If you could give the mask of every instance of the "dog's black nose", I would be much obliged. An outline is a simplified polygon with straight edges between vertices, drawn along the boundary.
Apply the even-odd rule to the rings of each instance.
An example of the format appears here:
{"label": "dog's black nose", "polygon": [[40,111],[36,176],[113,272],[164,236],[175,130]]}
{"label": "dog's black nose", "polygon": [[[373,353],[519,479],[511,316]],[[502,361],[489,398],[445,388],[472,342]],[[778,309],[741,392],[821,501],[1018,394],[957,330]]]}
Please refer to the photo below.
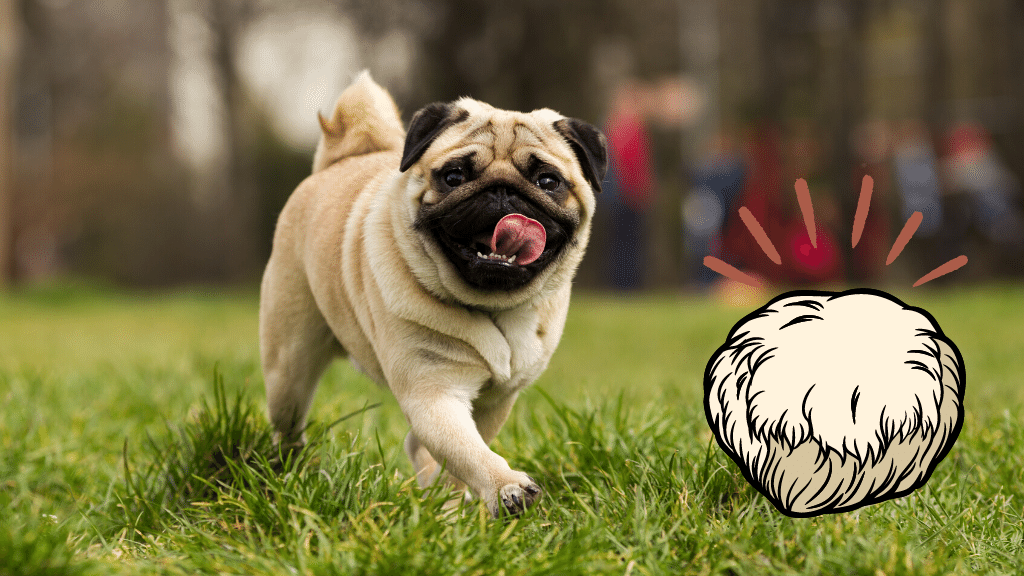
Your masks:
{"label": "dog's black nose", "polygon": [[499,213],[508,213],[516,211],[512,201],[512,197],[515,193],[510,187],[502,185],[489,187],[481,193],[488,207]]}

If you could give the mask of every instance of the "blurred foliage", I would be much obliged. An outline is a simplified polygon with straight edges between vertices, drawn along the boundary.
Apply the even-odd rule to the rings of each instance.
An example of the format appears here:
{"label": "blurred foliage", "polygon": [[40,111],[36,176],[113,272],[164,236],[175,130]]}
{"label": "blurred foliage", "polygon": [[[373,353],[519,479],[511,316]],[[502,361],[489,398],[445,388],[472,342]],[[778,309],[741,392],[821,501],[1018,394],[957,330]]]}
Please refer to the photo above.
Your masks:
{"label": "blurred foliage", "polygon": [[[336,22],[352,39],[351,72],[366,66],[393,91],[406,119],[424,103],[469,95],[509,109],[549,107],[603,126],[616,88],[628,78],[653,85],[683,80],[696,112],[692,118],[650,124],[659,190],[648,214],[646,287],[673,288],[692,279],[680,208],[690,193],[692,170],[723,132],[743,147],[769,133],[778,137],[777,179],[764,179],[772,194],[791,194],[793,178],[806,177],[822,200],[820,215],[833,223],[849,221],[856,184],[864,173],[875,174],[881,196],[892,209],[895,189],[883,181],[892,169],[887,159],[874,165],[863,157],[864,125],[874,121],[924,120],[936,151],[942,154],[942,135],[952,121],[976,119],[991,132],[995,149],[1019,181],[1024,171],[1024,59],[1024,6],[1014,0],[741,0],[564,1],[376,0],[149,0],[0,0],[15,16],[14,79],[0,81],[0,94],[13,104],[13,120],[3,152],[12,158],[13,177],[0,180],[0,205],[12,205],[9,217],[0,208],[0,242],[9,242],[12,262],[0,264],[23,282],[71,274],[101,277],[128,284],[255,281],[265,260],[276,216],[291,190],[307,173],[314,141],[296,147],[277,132],[281,115],[239,65],[247,50],[246,35],[271,16],[308,14],[311,22]],[[198,166],[181,149],[200,145],[180,130],[181,111],[193,98],[210,108],[208,120],[191,121],[216,137],[211,159]],[[587,286],[604,285],[609,229],[604,203],[579,280]],[[207,84],[183,91],[176,84],[201,72]],[[979,256],[1000,248],[981,242],[974,249]],[[329,107],[333,94],[309,95]],[[1007,271],[998,264],[985,272]]]}

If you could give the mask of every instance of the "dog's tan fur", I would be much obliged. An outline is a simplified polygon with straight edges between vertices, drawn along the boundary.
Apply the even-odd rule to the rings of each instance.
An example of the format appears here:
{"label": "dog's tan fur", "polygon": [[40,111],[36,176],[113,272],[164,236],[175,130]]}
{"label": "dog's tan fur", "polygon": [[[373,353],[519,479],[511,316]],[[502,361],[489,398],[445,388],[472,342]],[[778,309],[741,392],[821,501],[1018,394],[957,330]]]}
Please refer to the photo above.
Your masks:
{"label": "dog's tan fur", "polygon": [[[551,125],[562,117],[549,109],[526,114],[502,111],[472,100],[460,99],[457,106],[469,112],[468,120],[445,130],[408,171],[398,172],[405,132],[391,97],[364,73],[342,94],[330,119],[320,118],[324,133],[315,155],[314,173],[295,190],[280,216],[261,291],[260,328],[261,351],[270,417],[283,442],[301,443],[309,406],[322,372],[335,357],[346,356],[371,378],[392,391],[412,428],[404,444],[422,486],[435,482],[443,465],[452,484],[471,488],[497,516],[502,503],[512,512],[521,511],[540,495],[531,477],[512,468],[488,447],[508,416],[517,394],[543,372],[560,338],[568,308],[572,277],[586,247],[595,197],[568,144]],[[560,168],[573,190],[558,209],[571,213],[580,223],[561,256],[524,287],[508,292],[481,291],[464,282],[433,240],[413,226],[420,204],[438,202],[428,174],[454,155],[473,151],[485,177],[501,177],[531,153]]]}

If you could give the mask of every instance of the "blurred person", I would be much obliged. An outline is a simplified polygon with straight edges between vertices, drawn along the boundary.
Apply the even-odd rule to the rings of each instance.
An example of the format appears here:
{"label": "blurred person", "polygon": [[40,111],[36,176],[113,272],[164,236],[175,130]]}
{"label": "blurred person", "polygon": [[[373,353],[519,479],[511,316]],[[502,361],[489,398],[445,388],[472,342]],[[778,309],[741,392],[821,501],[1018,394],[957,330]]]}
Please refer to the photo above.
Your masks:
{"label": "blurred person", "polygon": [[782,281],[781,269],[766,256],[743,223],[738,213],[738,207],[746,206],[773,242],[780,238],[783,228],[784,202],[780,194],[783,184],[782,171],[781,139],[777,127],[767,122],[763,122],[746,130],[743,147],[746,167],[740,194],[733,202],[734,208],[726,212],[720,246],[714,255],[739,269],[773,282]]}
{"label": "blurred person", "polygon": [[1024,219],[1020,213],[1020,183],[995,152],[989,133],[981,124],[974,122],[961,122],[951,128],[946,139],[946,156],[943,160],[943,171],[948,183],[949,193],[947,199],[950,213],[944,236],[943,250],[949,255],[963,253],[969,233],[974,231],[987,241],[1013,252],[1020,252],[1024,241]]}
{"label": "blurred person", "polygon": [[653,164],[651,139],[646,124],[648,89],[637,80],[628,80],[619,85],[614,94],[605,129],[608,145],[609,166],[606,189],[610,215],[611,244],[610,248],[611,280],[614,287],[621,290],[632,290],[641,288],[644,282],[650,209],[655,199],[656,178]]}
{"label": "blurred person", "polygon": [[902,202],[901,216],[904,223],[915,212],[922,212],[923,219],[915,235],[919,238],[929,238],[938,233],[943,221],[943,205],[941,195],[938,161],[928,130],[923,121],[916,119],[910,119],[899,123],[892,155],[893,171]]}
{"label": "blurred person", "polygon": [[915,212],[922,213],[922,220],[904,254],[893,268],[897,273],[907,269],[911,275],[918,277],[942,262],[939,235],[946,219],[944,193],[940,178],[939,164],[931,134],[926,124],[920,119],[904,119],[896,124],[891,156],[891,162],[893,178],[899,198],[894,224],[900,231]]}
{"label": "blurred person", "polygon": [[786,283],[796,285],[809,285],[839,283],[844,279],[844,262],[841,250],[829,227],[817,220],[816,225],[815,243],[811,242],[809,233],[801,215],[790,216],[786,224],[780,248],[782,255]]}
{"label": "blurred person", "polygon": [[[747,168],[739,197],[732,201],[725,217],[719,258],[748,273],[777,284],[815,284],[840,281],[844,276],[842,253],[830,230],[834,227],[838,212],[837,205],[829,190],[813,179],[820,162],[820,146],[808,123],[795,122],[789,137],[783,138],[779,129],[770,123],[762,123],[748,132],[746,139]],[[794,184],[798,178],[809,179],[816,217],[816,246],[812,243],[795,195]],[[781,257],[781,264],[776,264],[764,253],[738,214],[739,207],[746,207],[764,231]]]}
{"label": "blurred person", "polygon": [[647,104],[647,115],[649,119],[664,127],[679,129],[693,125],[704,110],[706,103],[706,96],[693,80],[683,76],[669,75],[661,78],[652,84],[648,91]]}
{"label": "blurred person", "polygon": [[705,288],[718,278],[717,274],[703,265],[705,256],[717,254],[720,250],[723,230],[727,217],[738,209],[736,201],[742,191],[747,168],[746,163],[733,138],[725,131],[721,131],[710,139],[706,152],[691,171],[690,178],[692,187],[683,200],[682,211],[686,250],[692,277],[699,287]]}
{"label": "blurred person", "polygon": [[885,260],[891,246],[892,220],[897,209],[893,205],[891,172],[889,168],[892,135],[889,123],[882,119],[872,119],[855,128],[852,135],[854,153],[859,162],[852,170],[849,191],[844,191],[844,220],[851,229],[855,218],[864,176],[871,176],[873,183],[869,208],[859,242],[849,250],[848,272],[855,283],[871,282],[880,279],[885,270]]}
{"label": "blurred person", "polygon": [[[806,119],[796,118],[790,122],[787,138],[784,143],[783,172],[788,177],[783,180],[780,194],[783,204],[783,236],[779,239],[784,282],[795,285],[808,285],[841,282],[845,275],[843,254],[832,231],[838,227],[839,209],[834,190],[821,178],[822,147],[813,123]],[[813,244],[795,191],[796,180],[801,178],[806,181],[811,198],[815,225],[815,240]]]}

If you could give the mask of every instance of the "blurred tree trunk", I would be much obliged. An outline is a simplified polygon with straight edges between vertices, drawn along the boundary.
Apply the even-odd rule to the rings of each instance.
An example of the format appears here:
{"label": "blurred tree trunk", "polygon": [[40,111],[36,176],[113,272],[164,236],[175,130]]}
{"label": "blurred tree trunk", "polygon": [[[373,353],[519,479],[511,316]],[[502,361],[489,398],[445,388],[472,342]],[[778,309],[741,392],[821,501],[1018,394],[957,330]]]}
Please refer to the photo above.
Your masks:
{"label": "blurred tree trunk", "polygon": [[[423,64],[427,67],[427,71],[423,76],[429,86],[428,91],[432,100],[452,99],[461,96],[471,96],[480,99],[487,98],[477,89],[477,84],[472,76],[466,49],[467,37],[472,38],[481,35],[486,28],[488,7],[487,3],[470,0],[454,0],[443,5],[448,17],[442,19],[439,30],[423,41],[423,52],[428,55]],[[516,69],[505,71],[509,74],[514,74]]]}
{"label": "blurred tree trunk", "polygon": [[12,112],[15,94],[17,35],[17,25],[15,0],[0,0],[0,288],[9,283],[13,273],[13,224],[14,167],[13,148],[16,140]]}
{"label": "blurred tree trunk", "polygon": [[1005,0],[1004,8],[1006,16],[1003,23],[1008,29],[1003,36],[1006,40],[1005,54],[1010,55],[1005,61],[1005,72],[1007,84],[1006,93],[1011,102],[1017,103],[1011,111],[1011,120],[1010,137],[1007,148],[1008,158],[1011,168],[1019,179],[1024,180],[1024,60],[1021,56],[1024,52],[1024,3],[1014,0]]}
{"label": "blurred tree trunk", "polygon": [[225,164],[219,179],[225,189],[215,192],[215,204],[212,225],[219,227],[220,267],[225,280],[237,281],[249,279],[259,269],[257,215],[258,199],[250,144],[252,133],[248,101],[237,64],[236,46],[243,31],[255,15],[255,8],[250,0],[201,0],[201,12],[212,34],[212,62],[216,74],[223,115],[226,148],[224,152]]}
{"label": "blurred tree trunk", "polygon": [[947,67],[949,65],[946,52],[946,0],[930,0],[922,3],[924,13],[924,41],[925,45],[924,80],[925,88],[924,119],[928,126],[935,144],[939,143],[948,119],[947,103],[949,91],[947,87],[948,79]]}
{"label": "blurred tree trunk", "polygon": [[786,17],[784,13],[785,4],[772,1],[761,0],[758,4],[758,39],[760,60],[758,82],[756,93],[758,100],[755,106],[756,120],[771,126],[778,126],[782,120],[782,111],[785,94],[786,82],[781,63],[783,47],[782,20]]}
{"label": "blurred tree trunk", "polygon": [[855,152],[852,135],[857,125],[865,119],[865,87],[867,79],[865,64],[865,51],[867,27],[870,15],[871,3],[860,0],[844,0],[841,5],[844,20],[847,24],[845,31],[834,31],[841,34],[840,63],[839,68],[842,72],[839,78],[837,116],[834,121],[833,139],[830,145],[833,152],[831,166],[831,186],[839,203],[842,216],[838,224],[839,229],[835,231],[841,239],[839,243],[847,266],[847,277],[854,273],[852,266],[853,252],[851,244],[845,240],[850,237],[856,202],[860,192],[860,183],[865,171],[861,167],[861,160]]}

